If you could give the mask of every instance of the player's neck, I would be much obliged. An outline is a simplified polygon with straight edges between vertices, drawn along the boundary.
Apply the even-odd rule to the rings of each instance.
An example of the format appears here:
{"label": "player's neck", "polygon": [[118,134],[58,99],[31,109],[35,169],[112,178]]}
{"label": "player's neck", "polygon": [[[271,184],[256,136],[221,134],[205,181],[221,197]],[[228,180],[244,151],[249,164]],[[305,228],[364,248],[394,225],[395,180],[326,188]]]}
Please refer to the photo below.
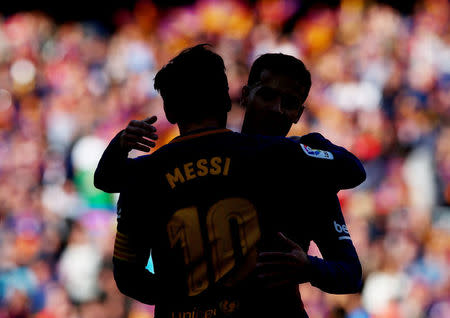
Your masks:
{"label": "player's neck", "polygon": [[186,135],[198,130],[207,129],[219,129],[226,128],[226,125],[225,125],[219,120],[211,118],[212,119],[204,119],[198,122],[180,123],[178,125],[180,133],[181,136]]}
{"label": "player's neck", "polygon": [[243,123],[242,125],[241,132],[245,134],[252,135],[260,134],[261,135],[266,135],[266,131],[263,131],[265,127],[256,121],[251,119],[246,113],[244,117]]}
{"label": "player's neck", "polygon": [[278,120],[275,125],[275,121],[271,122],[262,122],[258,119],[253,116],[249,116],[246,112],[242,126],[241,131],[244,134],[253,135],[276,136],[286,136],[290,129],[291,125],[287,123],[280,124]]}

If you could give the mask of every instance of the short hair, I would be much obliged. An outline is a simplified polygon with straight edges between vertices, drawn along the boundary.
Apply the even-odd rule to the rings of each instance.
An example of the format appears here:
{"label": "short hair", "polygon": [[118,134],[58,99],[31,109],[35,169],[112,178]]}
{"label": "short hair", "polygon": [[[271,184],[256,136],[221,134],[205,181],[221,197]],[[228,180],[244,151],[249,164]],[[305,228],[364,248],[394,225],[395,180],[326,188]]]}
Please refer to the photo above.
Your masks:
{"label": "short hair", "polygon": [[217,116],[225,114],[231,109],[231,100],[228,92],[229,88],[223,59],[217,54],[213,52],[208,48],[209,44],[200,44],[184,50],[163,67],[156,75],[154,79],[154,87],[162,96],[164,103],[164,107],[176,117],[175,121],[190,121],[211,116]]}
{"label": "short hair", "polygon": [[267,53],[258,57],[254,62],[251,67],[247,85],[250,86],[254,84],[260,80],[261,73],[265,70],[267,70],[277,74],[287,76],[299,82],[306,89],[302,94],[303,99],[302,103],[307,99],[311,85],[311,76],[309,72],[302,61],[290,55],[286,55],[281,53]]}

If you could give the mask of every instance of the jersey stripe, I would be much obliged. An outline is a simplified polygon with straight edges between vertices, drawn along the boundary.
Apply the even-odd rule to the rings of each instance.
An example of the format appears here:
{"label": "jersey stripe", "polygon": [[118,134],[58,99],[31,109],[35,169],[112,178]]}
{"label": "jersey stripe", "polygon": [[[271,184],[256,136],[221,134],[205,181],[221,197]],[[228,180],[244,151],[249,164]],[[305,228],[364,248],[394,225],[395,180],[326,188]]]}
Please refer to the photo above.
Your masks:
{"label": "jersey stripe", "polygon": [[130,262],[134,262],[136,259],[136,254],[132,248],[132,246],[128,240],[128,236],[124,234],[117,231],[115,240],[114,247],[113,257],[123,261]]}

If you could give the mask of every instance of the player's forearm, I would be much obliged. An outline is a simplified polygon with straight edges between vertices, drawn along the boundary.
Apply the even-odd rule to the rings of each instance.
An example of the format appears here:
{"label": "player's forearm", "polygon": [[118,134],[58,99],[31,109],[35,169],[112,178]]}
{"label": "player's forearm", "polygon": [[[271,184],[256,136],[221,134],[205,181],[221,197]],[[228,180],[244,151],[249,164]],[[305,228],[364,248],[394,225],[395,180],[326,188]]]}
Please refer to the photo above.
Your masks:
{"label": "player's forearm", "polygon": [[310,256],[308,257],[311,264],[311,284],[327,292],[339,294],[346,293],[355,293],[360,291],[362,270],[358,255],[351,238],[350,233],[342,213],[337,195],[332,199],[329,193],[325,193],[321,208],[325,212],[315,220],[313,233],[315,233],[313,240],[317,245],[324,259]]}
{"label": "player's forearm", "polygon": [[345,260],[326,260],[316,257],[308,256],[310,263],[310,267],[309,271],[310,275],[310,283],[314,286],[326,292],[336,294],[343,294],[360,292],[362,284],[361,275],[362,277],[362,269],[358,258],[356,258]]}
{"label": "player's forearm", "polygon": [[119,138],[122,131],[113,138],[104,152],[95,171],[94,178],[94,183],[95,187],[105,192],[112,193],[116,193],[121,191],[121,184],[122,186],[128,161],[128,152],[121,148]]}
{"label": "player's forearm", "polygon": [[350,152],[344,148],[331,144],[335,147],[332,153],[334,154],[338,164],[338,169],[336,169],[337,176],[341,182],[341,189],[350,189],[355,187],[359,185],[366,180],[366,172],[362,164],[358,158]]}

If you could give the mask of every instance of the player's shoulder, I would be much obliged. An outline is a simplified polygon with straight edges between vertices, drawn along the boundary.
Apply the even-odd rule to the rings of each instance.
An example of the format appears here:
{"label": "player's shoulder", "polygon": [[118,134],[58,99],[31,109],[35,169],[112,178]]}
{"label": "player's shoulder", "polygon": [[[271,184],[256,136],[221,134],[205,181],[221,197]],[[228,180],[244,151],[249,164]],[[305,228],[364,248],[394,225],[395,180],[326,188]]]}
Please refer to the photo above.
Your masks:
{"label": "player's shoulder", "polygon": [[253,144],[253,145],[262,149],[279,148],[289,148],[293,149],[296,147],[296,143],[288,138],[281,136],[273,136],[255,135],[251,135],[241,134],[245,139],[246,137],[247,142]]}
{"label": "player's shoulder", "polygon": [[311,133],[301,136],[291,136],[287,138],[296,144],[297,144],[302,151],[304,155],[305,155],[311,158],[323,159],[332,160],[334,159],[332,152],[328,151],[330,142],[322,135],[319,133],[315,132]]}
{"label": "player's shoulder", "polygon": [[148,165],[149,161],[150,161],[154,158],[151,154],[147,154],[145,155],[138,156],[131,158],[129,158],[127,162],[127,167],[128,175],[135,173],[140,170],[143,166]]}
{"label": "player's shoulder", "polygon": [[289,136],[288,138],[293,141],[299,144],[306,144],[312,146],[317,146],[322,145],[320,146],[324,147],[331,142],[327,139],[321,134],[317,132],[313,132],[300,136]]}
{"label": "player's shoulder", "polygon": [[301,150],[298,144],[288,138],[281,136],[248,135],[247,137],[248,147],[254,155],[260,159],[257,160],[264,160],[264,162],[268,162],[271,166],[276,165],[290,166],[291,165],[297,165],[306,159],[304,155],[302,155]]}

